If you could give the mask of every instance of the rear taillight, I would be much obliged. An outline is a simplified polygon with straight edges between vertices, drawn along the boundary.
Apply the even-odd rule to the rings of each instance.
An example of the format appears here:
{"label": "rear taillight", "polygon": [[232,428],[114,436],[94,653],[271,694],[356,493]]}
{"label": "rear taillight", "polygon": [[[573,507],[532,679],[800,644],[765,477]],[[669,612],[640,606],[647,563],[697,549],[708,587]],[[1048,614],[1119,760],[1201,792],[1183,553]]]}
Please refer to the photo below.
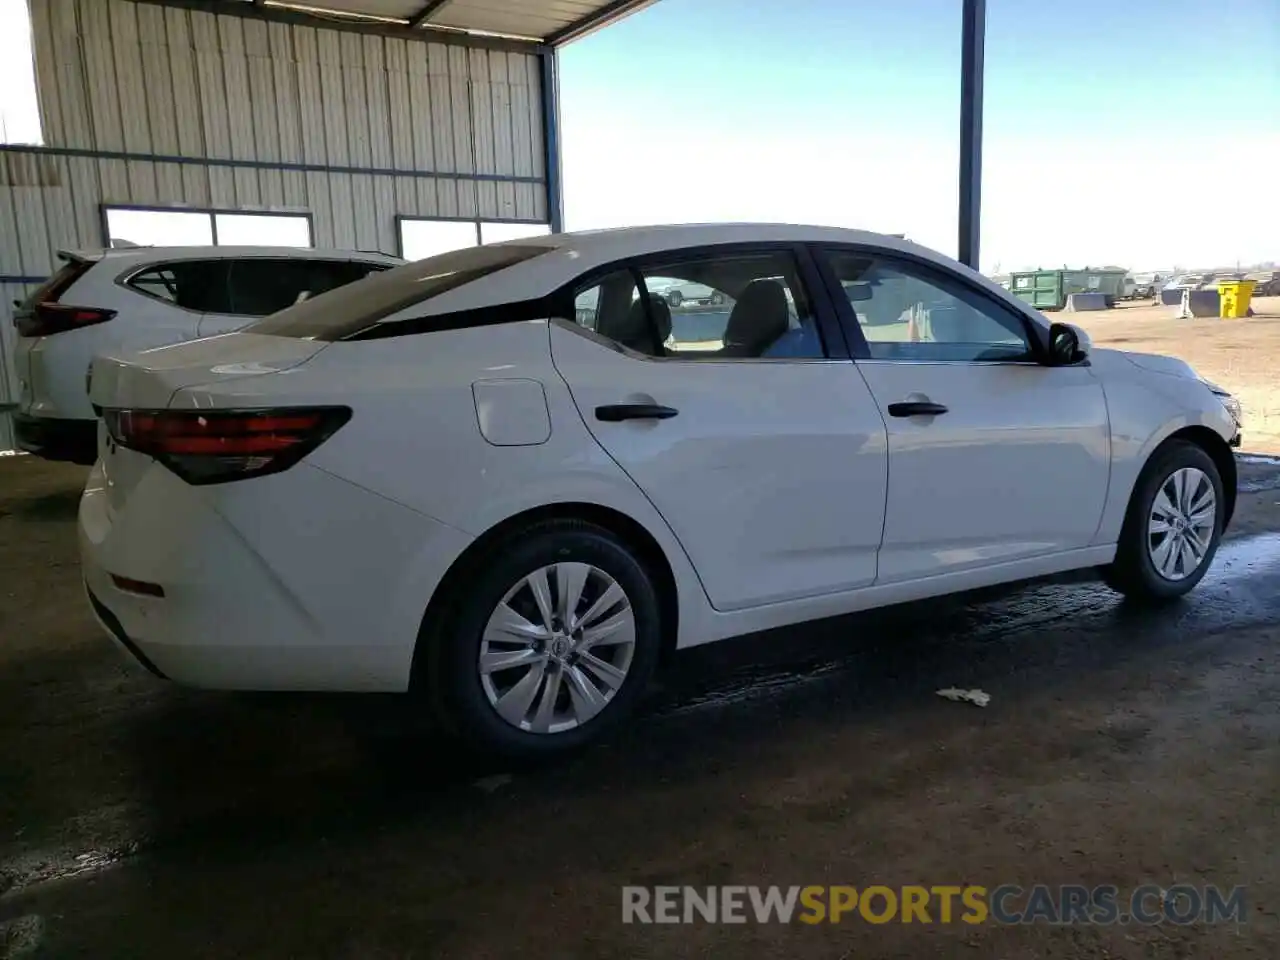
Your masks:
{"label": "rear taillight", "polygon": [[321,444],[349,419],[352,411],[345,407],[239,410],[234,411],[104,410],[102,416],[110,437],[121,446],[153,457],[190,484],[204,485],[266,475],[289,468]]}
{"label": "rear taillight", "polygon": [[112,310],[44,302],[34,304],[30,311],[15,317],[14,324],[19,336],[31,338],[45,336],[90,326],[110,320],[116,316],[116,311]]}

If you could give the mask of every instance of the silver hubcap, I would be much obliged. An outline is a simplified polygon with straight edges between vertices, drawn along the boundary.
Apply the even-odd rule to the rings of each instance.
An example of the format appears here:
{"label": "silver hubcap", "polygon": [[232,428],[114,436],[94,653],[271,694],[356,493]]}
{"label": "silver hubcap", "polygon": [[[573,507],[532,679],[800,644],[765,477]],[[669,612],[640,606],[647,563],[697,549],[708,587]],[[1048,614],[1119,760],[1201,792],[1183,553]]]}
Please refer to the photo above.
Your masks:
{"label": "silver hubcap", "polygon": [[609,574],[591,565],[578,563],[556,563],[531,572],[508,591],[489,619],[481,641],[478,665],[481,683],[491,705],[506,722],[524,731],[543,734],[564,732],[590,721],[612,700],[626,679],[635,649],[635,617],[624,590]]}
{"label": "silver hubcap", "polygon": [[1185,579],[1198,569],[1207,555],[1213,539],[1216,523],[1216,498],[1212,481],[1202,470],[1192,467],[1176,470],[1161,486],[1155,497],[1148,523],[1148,549],[1155,569],[1164,578],[1173,581]]}

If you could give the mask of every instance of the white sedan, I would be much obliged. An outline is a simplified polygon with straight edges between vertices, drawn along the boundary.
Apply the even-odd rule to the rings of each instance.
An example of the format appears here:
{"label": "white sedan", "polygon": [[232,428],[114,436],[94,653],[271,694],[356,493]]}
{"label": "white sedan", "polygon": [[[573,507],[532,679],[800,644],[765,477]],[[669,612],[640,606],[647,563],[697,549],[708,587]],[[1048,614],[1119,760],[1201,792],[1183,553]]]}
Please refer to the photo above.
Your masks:
{"label": "white sedan", "polygon": [[[411,691],[432,705],[455,732],[483,747],[523,756],[580,746],[629,712],[661,658],[671,651],[767,628],[1076,569],[1097,568],[1112,587],[1140,601],[1166,601],[1188,592],[1206,573],[1235,504],[1239,406],[1177,359],[1092,348],[1082,331],[1047,319],[974,271],[903,239],[839,229],[777,225],[699,225],[557,235],[459,250],[390,270],[290,308],[234,333],[94,362],[91,396],[102,417],[100,452],[78,514],[84,576],[93,611],[120,647],[158,674],[184,684],[223,689]],[[696,275],[734,300],[703,347],[670,351],[671,311],[646,278]]]}

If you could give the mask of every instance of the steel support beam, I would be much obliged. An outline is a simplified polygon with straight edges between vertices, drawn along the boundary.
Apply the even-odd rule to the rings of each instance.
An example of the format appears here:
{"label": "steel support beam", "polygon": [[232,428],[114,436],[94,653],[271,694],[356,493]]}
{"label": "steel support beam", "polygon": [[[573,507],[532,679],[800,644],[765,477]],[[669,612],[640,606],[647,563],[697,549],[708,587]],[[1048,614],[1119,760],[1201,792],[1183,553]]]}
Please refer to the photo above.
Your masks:
{"label": "steel support beam", "polygon": [[562,171],[559,138],[559,94],[557,54],[552,48],[540,53],[541,81],[541,95],[547,212],[552,233],[561,233],[564,229],[563,214]]}
{"label": "steel support beam", "polygon": [[[412,28],[408,22],[401,23],[361,20],[357,14],[343,19],[337,13],[320,15],[293,8],[223,0],[131,0],[131,2],[202,11],[208,13],[369,35],[441,43],[446,45],[532,54],[540,53],[545,47],[537,41],[475,34],[443,28],[435,28],[428,24]],[[323,0],[315,0],[317,7],[323,7]]]}
{"label": "steel support beam", "polygon": [[959,208],[958,259],[975,270],[979,269],[979,255],[981,224],[981,202],[984,56],[986,16],[986,0],[962,0],[961,102],[960,117]]}
{"label": "steel support beam", "polygon": [[408,24],[410,28],[418,28],[423,26],[442,8],[448,4],[451,0],[429,0],[418,13],[411,17]]}
{"label": "steel support beam", "polygon": [[599,9],[569,24],[547,37],[545,42],[553,46],[557,46],[580,38],[657,1],[655,0],[613,0]]}

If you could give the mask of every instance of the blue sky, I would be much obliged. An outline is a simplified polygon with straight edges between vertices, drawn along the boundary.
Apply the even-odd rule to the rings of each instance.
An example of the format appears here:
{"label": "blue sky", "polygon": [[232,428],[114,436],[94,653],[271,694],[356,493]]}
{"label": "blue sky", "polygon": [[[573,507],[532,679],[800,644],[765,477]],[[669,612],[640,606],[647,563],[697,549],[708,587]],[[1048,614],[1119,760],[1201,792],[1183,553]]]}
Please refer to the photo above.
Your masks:
{"label": "blue sky", "polygon": [[[753,219],[820,222],[902,233],[950,254],[955,254],[960,0],[899,0],[895,3],[828,0],[663,0],[564,49],[560,60],[567,225],[572,229],[648,222]],[[983,268],[1109,262],[1142,269],[1280,258],[1280,0],[1081,0],[1061,5],[1039,0],[988,0]],[[1245,132],[1228,147],[1224,116],[1243,116]],[[1224,217],[1229,196],[1250,196],[1245,217]]]}

